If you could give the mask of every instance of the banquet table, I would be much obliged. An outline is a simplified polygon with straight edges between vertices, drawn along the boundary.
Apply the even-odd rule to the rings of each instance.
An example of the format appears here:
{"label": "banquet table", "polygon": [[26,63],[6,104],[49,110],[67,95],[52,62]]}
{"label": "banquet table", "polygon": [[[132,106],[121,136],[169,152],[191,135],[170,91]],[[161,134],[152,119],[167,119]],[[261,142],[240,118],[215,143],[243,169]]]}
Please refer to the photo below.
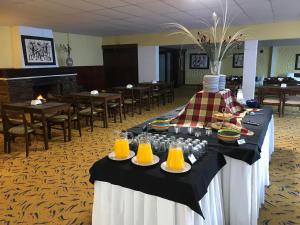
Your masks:
{"label": "banquet table", "polygon": [[[244,145],[227,145],[214,141],[215,137],[205,137],[209,143],[207,151],[208,155],[213,152],[221,154],[227,162],[210,180],[207,185],[205,194],[198,201],[201,213],[191,207],[183,202],[179,202],[177,198],[165,198],[163,189],[161,189],[162,194],[152,192],[148,192],[129,185],[114,182],[101,175],[95,181],[95,191],[93,211],[93,224],[106,224],[110,225],[125,224],[154,225],[162,224],[166,225],[179,224],[186,224],[191,225],[206,224],[217,225],[221,224],[234,225],[256,225],[260,206],[264,201],[264,190],[265,186],[269,185],[269,164],[270,156],[274,148],[274,129],[273,118],[270,107],[264,107],[261,115],[251,116],[246,116],[245,120],[254,119],[260,122],[260,126],[256,127],[249,125],[245,125],[248,129],[255,130],[255,137],[243,136],[246,142]],[[140,133],[151,120],[128,130],[136,134]],[[160,118],[167,118],[175,115],[181,109],[177,109],[160,116]],[[202,161],[193,164],[191,172],[195,172],[194,168],[197,166],[201,167]],[[216,161],[210,161],[208,171],[215,166]],[[145,180],[139,179],[132,183],[141,183]],[[179,135],[184,136],[189,134],[184,131]],[[204,181],[195,177],[200,184]],[[119,173],[119,179],[123,178],[123,174]],[[170,129],[167,133],[175,134]],[[198,173],[205,177],[206,173]],[[98,160],[93,167],[97,167]],[[90,176],[96,178],[95,173]],[[147,183],[151,190],[151,183]],[[163,182],[165,178],[159,180]],[[186,196],[183,191],[182,196]]]}

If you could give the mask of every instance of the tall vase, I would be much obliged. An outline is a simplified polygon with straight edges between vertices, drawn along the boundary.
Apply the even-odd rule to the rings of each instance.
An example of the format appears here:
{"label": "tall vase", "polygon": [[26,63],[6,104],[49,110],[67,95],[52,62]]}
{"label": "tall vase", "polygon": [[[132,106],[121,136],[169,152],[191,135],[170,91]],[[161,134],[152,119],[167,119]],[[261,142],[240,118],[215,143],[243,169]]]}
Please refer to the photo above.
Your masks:
{"label": "tall vase", "polygon": [[211,61],[210,64],[211,73],[214,75],[219,75],[220,73],[222,62],[223,61]]}
{"label": "tall vase", "polygon": [[66,65],[69,66],[73,66],[73,59],[71,58],[69,53],[68,52],[68,56],[66,60]]}

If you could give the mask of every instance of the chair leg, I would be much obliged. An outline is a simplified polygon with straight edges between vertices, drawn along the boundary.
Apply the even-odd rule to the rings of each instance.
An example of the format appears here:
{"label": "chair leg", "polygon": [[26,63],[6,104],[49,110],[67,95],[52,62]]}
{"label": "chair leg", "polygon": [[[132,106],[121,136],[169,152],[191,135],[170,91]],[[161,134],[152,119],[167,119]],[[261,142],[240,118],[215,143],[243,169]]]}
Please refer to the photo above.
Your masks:
{"label": "chair leg", "polygon": [[29,132],[28,137],[29,146],[31,146],[31,136]]}
{"label": "chair leg", "polygon": [[93,122],[93,117],[90,117],[90,120],[91,132],[93,132],[94,125]]}
{"label": "chair leg", "polygon": [[115,124],[117,121],[117,111],[115,109],[113,113],[114,119]]}
{"label": "chair leg", "polygon": [[11,153],[11,138],[9,134],[7,141],[7,149],[8,147],[7,152],[7,153]]}
{"label": "chair leg", "polygon": [[80,137],[82,136],[81,127],[80,121],[81,120],[77,119],[77,125]]}
{"label": "chair leg", "polygon": [[8,150],[7,139],[4,134],[4,153],[8,153]]}
{"label": "chair leg", "polygon": [[29,139],[28,141],[29,137],[28,139],[29,134],[28,134],[26,135],[25,136],[26,151],[26,157],[28,157],[29,153]]}
{"label": "chair leg", "polygon": [[47,124],[48,134],[48,138],[51,139],[52,137],[51,131],[51,127],[50,124]]}
{"label": "chair leg", "polygon": [[124,105],[122,112],[123,110],[123,114],[125,121],[126,119],[126,109]]}
{"label": "chair leg", "polygon": [[66,129],[67,131],[66,121],[64,121],[63,124],[63,130],[64,142],[67,142],[67,134]]}

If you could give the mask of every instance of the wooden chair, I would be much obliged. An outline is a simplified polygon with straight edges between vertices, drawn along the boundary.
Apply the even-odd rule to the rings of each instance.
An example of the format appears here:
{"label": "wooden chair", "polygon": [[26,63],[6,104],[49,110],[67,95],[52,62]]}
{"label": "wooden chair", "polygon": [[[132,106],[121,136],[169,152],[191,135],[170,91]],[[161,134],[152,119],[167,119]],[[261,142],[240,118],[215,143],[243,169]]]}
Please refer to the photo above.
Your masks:
{"label": "wooden chair", "polygon": [[[67,140],[67,135],[69,128],[69,119],[71,122],[71,114],[70,107],[67,111],[63,111],[59,112],[53,116],[47,119],[47,126],[49,139],[51,139],[51,129],[62,130],[63,132],[64,142],[66,142]],[[68,141],[72,141],[71,140],[71,131],[68,135]]]}
{"label": "wooden chair", "polygon": [[[79,126],[81,127],[80,122],[81,118],[86,118],[88,122],[89,121],[91,129],[91,132],[93,132],[94,126],[94,122],[97,117],[101,120],[102,118],[103,122],[103,126],[106,127],[105,116],[105,112],[104,108],[99,106],[100,105],[95,106],[94,101],[96,100],[95,97],[88,97],[90,98],[82,97],[76,97],[75,99],[76,105],[80,110],[78,111],[77,116],[79,122]],[[84,108],[82,107],[85,106]]]}
{"label": "wooden chair", "polygon": [[279,117],[281,117],[281,113],[282,99],[282,93],[280,89],[276,87],[268,86],[265,86],[258,88],[258,95],[260,104],[264,105],[268,105],[277,106],[278,108]]}
{"label": "wooden chair", "polygon": [[[108,107],[109,116],[113,116],[115,124],[117,120],[117,117],[118,113],[121,117],[120,112],[119,102],[114,100],[112,100],[107,103]],[[121,105],[124,119],[126,119],[126,115],[124,101],[122,97],[122,102]],[[110,90],[109,90],[103,89],[99,91],[103,93],[109,93],[107,92],[114,93],[114,91]],[[115,93],[121,94],[121,96],[122,96],[122,92],[119,91]]]}
{"label": "wooden chair", "polygon": [[147,88],[144,90],[136,90],[134,91],[135,99],[137,102],[139,109],[139,114],[143,113],[142,112],[142,108],[144,107],[147,110],[149,111],[151,107],[151,86],[147,85],[140,85],[140,84],[137,86]]}
{"label": "wooden chair", "polygon": [[283,95],[282,108],[282,116],[284,116],[285,107],[288,106],[295,107],[299,107],[300,110],[300,101],[299,90],[296,90],[290,89],[288,92]]}
{"label": "wooden chair", "polygon": [[[61,96],[60,100],[59,100],[60,102],[69,103],[71,107],[70,110],[71,121],[74,125],[75,128],[78,129],[78,130],[80,137],[82,136],[81,125],[79,121],[78,116],[77,116],[80,109],[78,107],[76,103],[76,101],[74,97],[70,96]],[[67,120],[67,115],[64,115],[64,119]],[[59,118],[59,117],[60,116],[56,117]],[[62,117],[61,115],[60,117]]]}
{"label": "wooden chair", "polygon": [[129,88],[122,91],[122,96],[125,108],[126,111],[129,112],[129,108],[130,108],[132,117],[133,117],[136,110],[136,108],[137,102],[135,97],[134,90]]}
{"label": "wooden chair", "polygon": [[[16,137],[24,137],[25,141],[26,149],[26,156],[27,158],[29,154],[30,136],[32,134],[35,132],[34,128],[27,122],[25,112],[24,110],[14,106],[4,105],[2,107],[3,124],[4,132],[4,137],[5,149],[7,153],[11,153],[11,140]],[[22,121],[22,124],[16,126],[15,123],[16,119],[18,121]]]}
{"label": "wooden chair", "polygon": [[165,89],[162,87],[158,85],[157,86],[153,86],[152,89],[152,104],[154,107],[154,104],[156,101],[158,108],[160,104],[160,101],[162,101],[164,106],[166,101]]}
{"label": "wooden chair", "polygon": [[165,92],[165,96],[168,100],[168,102],[173,103],[175,98],[174,83],[173,81],[171,82],[170,83],[166,85]]}

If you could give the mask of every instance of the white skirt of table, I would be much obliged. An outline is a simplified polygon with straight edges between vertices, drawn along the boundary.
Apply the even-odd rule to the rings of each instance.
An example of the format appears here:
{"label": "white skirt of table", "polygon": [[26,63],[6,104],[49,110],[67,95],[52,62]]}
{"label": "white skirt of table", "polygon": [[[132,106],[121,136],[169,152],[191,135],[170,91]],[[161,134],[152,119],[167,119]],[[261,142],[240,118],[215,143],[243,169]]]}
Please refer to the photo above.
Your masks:
{"label": "white skirt of table", "polygon": [[264,202],[265,186],[269,186],[269,162],[274,149],[274,120],[272,116],[268,127],[261,150],[261,158],[252,165],[250,165],[242,161],[225,156],[226,164],[221,170],[224,210],[225,224],[230,225],[256,225],[259,215],[259,208]]}
{"label": "white skirt of table", "polygon": [[221,187],[220,176],[216,175],[209,185],[207,194],[198,202],[205,216],[205,220],[198,214],[185,205],[159,197],[151,195],[105,182],[95,181],[94,188],[94,199],[92,221],[92,225],[213,225],[220,225],[224,224],[223,220]]}
{"label": "white skirt of table", "polygon": [[272,117],[262,146],[261,159],[251,165],[239,160],[225,156],[227,164],[224,167],[214,178],[209,185],[207,194],[199,201],[205,219],[186,206],[182,204],[144,193],[105,182],[95,181],[94,188],[94,199],[92,221],[92,225],[225,225],[256,225],[259,213],[259,209],[264,200],[265,186],[269,185],[269,164],[270,156],[274,150],[274,121]]}

